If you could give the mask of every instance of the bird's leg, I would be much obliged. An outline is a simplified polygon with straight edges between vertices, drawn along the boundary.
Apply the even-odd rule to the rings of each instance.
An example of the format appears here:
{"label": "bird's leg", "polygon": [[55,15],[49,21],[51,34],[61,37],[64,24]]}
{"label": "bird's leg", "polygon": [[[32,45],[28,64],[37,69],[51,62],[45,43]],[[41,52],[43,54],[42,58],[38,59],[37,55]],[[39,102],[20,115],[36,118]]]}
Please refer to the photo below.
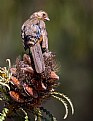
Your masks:
{"label": "bird's leg", "polygon": [[38,41],[40,44],[43,40],[43,37],[41,35],[40,38]]}
{"label": "bird's leg", "polygon": [[42,52],[42,53],[50,51],[48,49],[48,40],[47,36],[41,36],[38,42],[41,44]]}
{"label": "bird's leg", "polygon": [[44,35],[43,38],[42,44],[42,48],[46,48],[47,51],[48,49],[48,40],[47,36]]}

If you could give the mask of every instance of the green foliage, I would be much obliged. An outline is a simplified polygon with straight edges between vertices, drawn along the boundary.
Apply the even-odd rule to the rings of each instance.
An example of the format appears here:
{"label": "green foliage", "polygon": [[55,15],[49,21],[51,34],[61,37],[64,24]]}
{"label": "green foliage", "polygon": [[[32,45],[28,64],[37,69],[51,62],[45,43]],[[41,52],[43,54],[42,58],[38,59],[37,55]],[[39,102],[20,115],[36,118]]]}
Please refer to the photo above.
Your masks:
{"label": "green foliage", "polygon": [[2,113],[0,115],[0,121],[4,121],[6,119],[8,111],[10,111],[6,108],[3,108]]}
{"label": "green foliage", "polygon": [[1,86],[5,86],[6,87],[10,90],[10,89],[9,85],[8,85],[11,74],[9,68],[10,70],[11,64],[10,59],[5,60],[7,61],[9,65],[8,66],[8,70],[6,67],[2,68],[0,66],[0,84]]}
{"label": "green foliage", "polygon": [[41,112],[39,108],[34,108],[34,111],[35,121],[41,121],[42,117],[43,117]]}
{"label": "green foliage", "polygon": [[20,108],[23,112],[25,115],[24,119],[26,120],[24,121],[29,121],[27,112],[22,108]]}

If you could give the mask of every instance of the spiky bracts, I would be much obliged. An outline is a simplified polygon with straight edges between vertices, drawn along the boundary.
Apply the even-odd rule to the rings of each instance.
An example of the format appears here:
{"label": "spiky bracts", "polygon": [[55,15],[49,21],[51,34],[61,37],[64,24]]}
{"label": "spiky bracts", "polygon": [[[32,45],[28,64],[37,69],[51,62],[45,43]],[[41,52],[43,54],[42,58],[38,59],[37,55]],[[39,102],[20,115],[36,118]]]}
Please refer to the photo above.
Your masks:
{"label": "spiky bracts", "polygon": [[[45,70],[43,73],[39,74],[35,71],[34,63],[32,58],[30,55],[24,54],[22,59],[17,58],[16,60],[16,64],[12,67],[11,66],[10,60],[8,58],[9,65],[8,70],[6,67],[2,68],[0,68],[0,99],[5,102],[5,107],[1,114],[1,121],[4,121],[7,116],[10,116],[11,118],[12,113],[18,110],[21,110],[25,115],[25,116],[24,120],[26,121],[30,120],[27,113],[29,111],[31,111],[35,117],[35,121],[41,121],[43,120],[48,121],[46,120],[53,121],[57,121],[57,119],[48,111],[42,107],[41,106],[42,102],[48,98],[52,97],[51,96],[58,100],[64,104],[66,111],[66,115],[65,113],[64,119],[67,117],[68,113],[68,108],[67,103],[63,100],[65,99],[70,104],[72,111],[72,115],[74,112],[73,106],[69,98],[63,94],[58,92],[55,92],[55,88],[58,84],[59,76],[56,74],[55,69],[56,64],[55,63],[55,55],[51,52],[45,52],[43,54],[45,66]],[[48,118],[44,117],[43,114],[44,112],[47,116],[48,114]]]}

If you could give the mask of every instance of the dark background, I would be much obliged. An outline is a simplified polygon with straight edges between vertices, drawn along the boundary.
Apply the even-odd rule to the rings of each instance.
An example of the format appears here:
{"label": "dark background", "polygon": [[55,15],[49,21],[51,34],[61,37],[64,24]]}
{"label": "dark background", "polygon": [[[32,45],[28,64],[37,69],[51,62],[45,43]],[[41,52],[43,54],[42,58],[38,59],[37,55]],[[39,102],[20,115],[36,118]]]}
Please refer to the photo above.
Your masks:
{"label": "dark background", "polygon": [[[22,41],[20,35],[20,30],[23,23],[33,12],[40,10],[44,10],[48,13],[51,20],[51,21],[46,23],[48,33],[49,41],[49,49],[54,52],[56,53],[57,57],[58,64],[60,68],[58,72],[60,79],[61,84],[58,88],[57,90],[64,93],[65,94],[71,99],[74,105],[75,110],[75,114],[71,117],[71,111],[69,106],[69,115],[66,121],[93,121],[93,110],[92,112],[93,104],[93,100],[92,102],[93,96],[93,0],[0,0],[0,66],[6,66],[6,64],[5,59],[10,58],[13,65],[17,56],[21,55],[24,51],[22,44]],[[53,113],[55,117],[57,117],[58,121],[63,121],[63,116],[65,112],[63,105],[59,102],[55,100],[48,100],[44,105],[45,107]]]}

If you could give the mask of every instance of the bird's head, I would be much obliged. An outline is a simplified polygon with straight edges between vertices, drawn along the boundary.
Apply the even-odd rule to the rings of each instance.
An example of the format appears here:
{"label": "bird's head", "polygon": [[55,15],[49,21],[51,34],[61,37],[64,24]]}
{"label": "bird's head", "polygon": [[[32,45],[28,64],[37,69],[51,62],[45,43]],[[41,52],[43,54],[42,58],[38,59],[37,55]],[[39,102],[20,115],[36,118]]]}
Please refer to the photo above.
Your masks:
{"label": "bird's head", "polygon": [[34,13],[29,17],[32,18],[37,18],[41,20],[48,21],[50,20],[47,13],[44,11],[40,10],[40,11]]}

